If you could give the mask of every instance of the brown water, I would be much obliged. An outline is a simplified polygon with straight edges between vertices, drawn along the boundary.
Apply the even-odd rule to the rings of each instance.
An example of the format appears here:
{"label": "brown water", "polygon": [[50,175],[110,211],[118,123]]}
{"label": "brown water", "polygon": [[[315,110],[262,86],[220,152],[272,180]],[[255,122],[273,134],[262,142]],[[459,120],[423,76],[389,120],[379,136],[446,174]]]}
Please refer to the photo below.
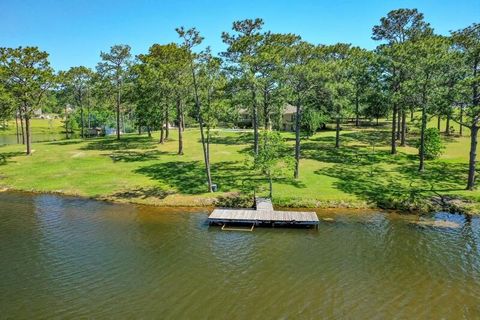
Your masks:
{"label": "brown water", "polygon": [[478,219],[467,220],[458,215],[438,214],[433,218],[439,221],[448,220],[447,226],[418,225],[411,223],[418,218],[378,212],[362,212],[345,213],[334,211],[319,214],[321,218],[330,217],[336,222],[322,222],[318,230],[292,229],[256,229],[252,232],[226,232],[206,224],[207,211],[190,212],[124,205],[47,195],[32,195],[16,193],[0,193],[0,318],[201,318],[218,319],[329,318],[382,319],[480,318],[480,223]]}

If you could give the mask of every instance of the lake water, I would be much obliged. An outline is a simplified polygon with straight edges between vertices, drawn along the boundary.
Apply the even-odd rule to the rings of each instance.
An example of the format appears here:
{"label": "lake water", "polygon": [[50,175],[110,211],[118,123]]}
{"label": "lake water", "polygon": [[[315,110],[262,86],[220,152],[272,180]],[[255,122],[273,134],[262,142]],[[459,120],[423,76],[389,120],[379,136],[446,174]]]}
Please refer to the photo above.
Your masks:
{"label": "lake water", "polygon": [[[37,142],[41,142],[52,141],[61,140],[65,139],[65,134],[52,133],[50,134],[33,134],[31,138],[32,139],[32,143]],[[4,145],[17,144],[17,139],[16,135],[12,135],[0,134],[0,145]],[[20,135],[20,142],[22,141],[22,137]]]}
{"label": "lake water", "polygon": [[390,213],[334,210],[319,212],[320,218],[333,218],[335,222],[321,222],[319,230],[258,228],[251,232],[230,232],[206,225],[207,210],[166,209],[116,204],[66,197],[5,192],[0,194],[0,318],[154,318],[173,319],[190,318],[229,319],[312,318],[398,319],[480,318],[480,224],[478,218],[468,219],[458,215],[441,214],[431,217],[441,224],[430,225],[433,220],[425,220],[421,225],[414,223],[418,218]]}

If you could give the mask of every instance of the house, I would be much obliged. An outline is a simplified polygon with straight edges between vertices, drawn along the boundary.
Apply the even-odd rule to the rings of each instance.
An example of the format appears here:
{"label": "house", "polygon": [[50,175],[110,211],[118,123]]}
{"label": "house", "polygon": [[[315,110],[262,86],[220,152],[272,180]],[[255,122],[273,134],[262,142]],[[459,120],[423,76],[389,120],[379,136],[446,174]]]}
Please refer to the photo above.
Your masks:
{"label": "house", "polygon": [[33,112],[33,117],[38,118],[40,118],[43,114],[43,113],[41,108],[37,108],[39,109],[35,109]]}
{"label": "house", "polygon": [[297,107],[289,104],[285,104],[284,110],[282,114],[281,121],[280,126],[281,124],[281,129],[285,131],[294,131],[295,129],[296,111]]}
{"label": "house", "polygon": [[87,128],[85,134],[87,136],[91,137],[100,136],[104,135],[103,129],[99,127],[95,127],[93,128]]}
{"label": "house", "polygon": [[[281,115],[275,114],[271,115],[272,121],[275,127],[281,130],[288,131],[293,131],[295,128],[296,111],[296,107],[288,103],[284,105]],[[239,111],[239,116],[237,121],[237,125],[242,128],[252,127],[252,111],[241,107]],[[259,108],[259,119],[262,119],[261,108]]]}

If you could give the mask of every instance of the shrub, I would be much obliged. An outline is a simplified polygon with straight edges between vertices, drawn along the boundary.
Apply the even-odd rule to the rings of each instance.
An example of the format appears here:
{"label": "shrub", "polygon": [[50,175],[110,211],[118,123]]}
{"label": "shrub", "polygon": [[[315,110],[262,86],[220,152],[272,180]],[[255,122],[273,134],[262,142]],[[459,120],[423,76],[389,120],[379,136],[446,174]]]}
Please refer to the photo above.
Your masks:
{"label": "shrub", "polygon": [[[443,152],[445,148],[442,142],[440,134],[437,128],[427,128],[425,131],[425,139],[424,143],[425,151],[425,159],[432,160],[438,158]],[[420,153],[420,140],[417,144]]]}

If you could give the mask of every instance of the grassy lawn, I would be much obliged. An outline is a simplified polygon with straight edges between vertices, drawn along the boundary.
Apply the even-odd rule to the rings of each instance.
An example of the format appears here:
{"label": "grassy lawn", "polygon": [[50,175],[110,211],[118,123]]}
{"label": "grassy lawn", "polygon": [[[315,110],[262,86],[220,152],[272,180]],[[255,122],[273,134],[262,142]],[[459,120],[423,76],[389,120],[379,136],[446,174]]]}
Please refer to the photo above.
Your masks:
{"label": "grassy lawn", "polygon": [[[47,134],[58,134],[62,133],[63,129],[63,124],[61,119],[31,119],[30,123],[31,125],[32,135]],[[0,135],[16,135],[16,127],[14,119],[13,121],[8,121],[6,127],[0,127]],[[21,130],[20,127],[20,121],[19,124],[19,130]]]}
{"label": "grassy lawn", "polygon": [[[177,131],[171,130],[169,141],[162,145],[158,144],[158,133],[152,138],[132,134],[123,136],[120,142],[111,137],[86,140],[68,140],[33,144],[34,154],[29,157],[23,155],[24,147],[20,145],[0,146],[0,186],[21,190],[55,192],[130,202],[161,205],[211,205],[216,198],[231,197],[237,194],[252,195],[254,185],[260,191],[267,186],[264,180],[248,168],[247,161],[252,139],[251,133],[230,132],[221,130],[216,132],[211,147],[213,181],[219,185],[219,193],[209,194],[204,192],[206,188],[203,170],[202,152],[198,130],[186,130],[185,135],[185,155],[177,156]],[[437,195],[452,195],[474,201],[473,206],[480,202],[480,191],[465,192],[469,137],[445,137],[446,149],[444,154],[439,160],[427,161],[425,174],[417,173],[417,150],[412,147],[399,147],[399,153],[394,156],[389,154],[389,129],[354,129],[346,126],[341,134],[342,146],[338,149],[334,148],[334,131],[321,132],[307,140],[303,140],[299,181],[289,178],[277,180],[274,185],[274,202],[278,205],[303,207],[335,207],[342,206],[355,207],[378,206],[390,208],[420,204],[427,199]],[[294,136],[290,133],[284,133],[285,137],[293,150]],[[408,137],[411,146],[416,137]]]}

